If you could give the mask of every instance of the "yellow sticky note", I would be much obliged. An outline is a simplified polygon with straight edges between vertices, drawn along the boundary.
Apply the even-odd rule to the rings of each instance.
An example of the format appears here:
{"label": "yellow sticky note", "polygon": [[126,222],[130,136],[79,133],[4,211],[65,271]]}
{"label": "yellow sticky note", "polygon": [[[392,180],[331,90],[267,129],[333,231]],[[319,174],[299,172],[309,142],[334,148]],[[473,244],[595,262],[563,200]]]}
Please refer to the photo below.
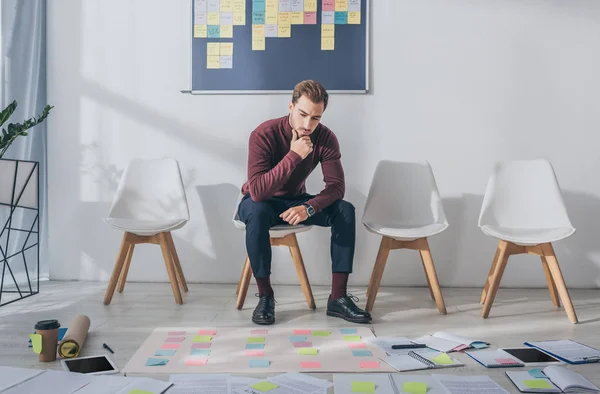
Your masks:
{"label": "yellow sticky note", "polygon": [[154,394],[154,392],[147,391],[145,390],[137,389],[133,389],[129,391],[128,394]]}
{"label": "yellow sticky note", "polygon": [[194,25],[194,38],[207,38],[207,25]]}
{"label": "yellow sticky note", "polygon": [[276,11],[266,11],[265,18],[265,24],[269,24],[274,25],[278,24],[278,12]]}
{"label": "yellow sticky note", "polygon": [[291,15],[291,24],[293,25],[304,24],[304,12],[292,12]]}
{"label": "yellow sticky note", "polygon": [[289,25],[278,25],[278,37],[281,38],[290,38],[291,36],[291,26]]}
{"label": "yellow sticky note", "polygon": [[266,0],[266,2],[265,9],[267,13],[269,12],[273,12],[277,13],[278,11],[278,0]]}
{"label": "yellow sticky note", "polygon": [[314,348],[300,348],[299,350],[299,354],[302,355],[317,355],[318,353],[318,349]]}
{"label": "yellow sticky note", "polygon": [[233,43],[220,42],[220,55],[223,56],[233,56]]}
{"label": "yellow sticky note", "polygon": [[361,340],[361,336],[357,335],[347,335],[343,336],[344,341],[351,342],[360,342]]}
{"label": "yellow sticky note", "polygon": [[256,383],[250,386],[250,387],[260,391],[263,392],[267,392],[274,389],[279,387],[279,386],[273,383],[266,381],[261,381],[263,382]]}
{"label": "yellow sticky note", "polygon": [[356,381],[352,382],[352,392],[359,393],[375,393],[375,383],[373,382],[367,382]]}
{"label": "yellow sticky note", "polygon": [[524,380],[523,382],[528,388],[537,389],[548,389],[552,388],[552,387],[549,382],[545,379],[534,379],[530,380]]}
{"label": "yellow sticky note", "polygon": [[335,25],[333,24],[322,24],[322,37],[334,37],[335,35]]}
{"label": "yellow sticky note", "polygon": [[445,365],[452,365],[453,363],[452,359],[445,353],[443,353],[432,359],[432,360],[438,364]]}
{"label": "yellow sticky note", "polygon": [[207,56],[219,56],[220,54],[220,44],[217,42],[210,42],[208,43],[207,44]]}
{"label": "yellow sticky note", "polygon": [[265,341],[265,337],[250,337],[247,339],[247,343],[264,343]]}
{"label": "yellow sticky note", "polygon": [[348,13],[348,24],[360,24],[361,22],[361,12],[359,11],[351,11],[349,12]]}
{"label": "yellow sticky note", "polygon": [[[252,50],[265,50],[265,32],[264,25],[258,25],[252,24]],[[253,339],[256,343],[258,339],[263,339],[259,342],[264,342],[264,337],[262,338],[248,338],[249,344]]]}
{"label": "yellow sticky note", "polygon": [[278,24],[281,25],[287,26],[291,25],[291,12],[281,12],[279,13]]}
{"label": "yellow sticky note", "polygon": [[244,0],[233,0],[233,12],[236,13],[245,13],[245,12],[246,6],[245,8],[246,1]]}
{"label": "yellow sticky note", "polygon": [[233,25],[221,25],[220,28],[220,38],[233,38]]}
{"label": "yellow sticky note", "polygon": [[307,12],[316,12],[317,10],[317,0],[304,0],[304,11]]}
{"label": "yellow sticky note", "polygon": [[[212,337],[213,336],[203,335],[196,335],[192,338],[192,342],[197,343],[206,343],[211,341]],[[215,44],[212,48],[210,53],[207,55],[212,56],[217,56],[218,58],[220,51],[220,47],[219,43],[208,43],[208,45],[213,44]],[[214,55],[210,54],[213,53]]]}
{"label": "yellow sticky note", "polygon": [[233,12],[233,0],[220,0],[220,12]]}
{"label": "yellow sticky note", "polygon": [[39,334],[29,334],[32,343],[33,349],[34,352],[38,354],[41,352],[42,348],[42,336]]}
{"label": "yellow sticky note", "polygon": [[335,11],[348,11],[348,0],[335,0]]}
{"label": "yellow sticky note", "polygon": [[216,12],[210,12],[209,11],[207,21],[208,19],[208,25],[220,25],[220,13]]}
{"label": "yellow sticky note", "polygon": [[234,12],[233,15],[233,25],[245,25],[245,13],[243,12]]}
{"label": "yellow sticky note", "polygon": [[404,382],[403,389],[403,393],[418,394],[424,394],[428,391],[427,390],[428,387],[426,383],[418,382]]}

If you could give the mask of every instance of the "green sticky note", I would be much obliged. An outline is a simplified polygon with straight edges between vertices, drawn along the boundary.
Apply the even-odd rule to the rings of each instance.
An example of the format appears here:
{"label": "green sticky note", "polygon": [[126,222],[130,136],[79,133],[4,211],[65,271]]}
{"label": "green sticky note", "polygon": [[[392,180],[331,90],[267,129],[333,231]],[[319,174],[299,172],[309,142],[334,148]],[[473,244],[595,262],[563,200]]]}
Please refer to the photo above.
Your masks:
{"label": "green sticky note", "polygon": [[263,381],[250,386],[250,387],[258,390],[263,392],[267,392],[274,389],[279,387],[279,386],[273,383],[267,381]]}
{"label": "green sticky note", "polygon": [[322,331],[316,330],[311,332],[313,336],[318,336],[325,337],[329,336],[331,332],[329,331]]}
{"label": "green sticky note", "polygon": [[212,336],[206,335],[196,335],[192,338],[192,342],[197,343],[204,343],[211,342]]}
{"label": "green sticky note", "polygon": [[136,389],[131,389],[128,394],[154,394],[156,393],[144,390]]}
{"label": "green sticky note", "polygon": [[529,388],[536,389],[548,389],[552,388],[552,387],[548,381],[549,380],[543,379],[534,379],[532,380],[524,380],[524,384]]}
{"label": "green sticky note", "polygon": [[375,383],[373,382],[367,382],[356,381],[352,382],[352,392],[361,393],[375,393]]}
{"label": "green sticky note", "polygon": [[446,353],[442,353],[434,358],[432,360],[438,364],[445,365],[450,365],[454,364],[452,360]]}
{"label": "green sticky note", "polygon": [[426,383],[418,382],[404,382],[403,391],[404,393],[417,394],[424,394],[428,391],[427,390],[428,387]]}
{"label": "green sticky note", "polygon": [[263,337],[249,337],[247,341],[247,343],[261,343],[265,342],[265,338]]}
{"label": "green sticky note", "polygon": [[300,348],[299,350],[299,354],[302,355],[316,355],[318,354],[318,350],[315,348]]}
{"label": "green sticky note", "polygon": [[29,334],[29,336],[30,336],[33,348],[33,351],[38,354],[41,352],[42,348],[42,338],[40,334]]}
{"label": "green sticky note", "polygon": [[351,342],[357,342],[361,341],[361,336],[357,335],[347,335],[343,336],[344,341]]}

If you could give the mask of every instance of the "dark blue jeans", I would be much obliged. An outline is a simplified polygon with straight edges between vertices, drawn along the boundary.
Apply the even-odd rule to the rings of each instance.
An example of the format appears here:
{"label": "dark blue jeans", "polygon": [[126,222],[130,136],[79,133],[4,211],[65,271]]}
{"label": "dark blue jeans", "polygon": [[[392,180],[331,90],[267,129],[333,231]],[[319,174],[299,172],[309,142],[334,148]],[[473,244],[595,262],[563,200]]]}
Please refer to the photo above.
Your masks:
{"label": "dark blue jeans", "polygon": [[[312,195],[306,194],[296,197],[275,197],[263,202],[255,202],[246,194],[239,205],[239,217],[246,225],[246,247],[253,273],[256,278],[270,277],[272,254],[270,240],[269,229],[275,225],[288,224],[278,216],[288,209],[302,204],[312,198]],[[352,204],[343,200],[338,200],[328,207],[309,218],[300,224],[331,227],[331,244],[330,249],[332,264],[332,273],[352,273],[355,244],[356,227],[355,220],[355,210]]]}

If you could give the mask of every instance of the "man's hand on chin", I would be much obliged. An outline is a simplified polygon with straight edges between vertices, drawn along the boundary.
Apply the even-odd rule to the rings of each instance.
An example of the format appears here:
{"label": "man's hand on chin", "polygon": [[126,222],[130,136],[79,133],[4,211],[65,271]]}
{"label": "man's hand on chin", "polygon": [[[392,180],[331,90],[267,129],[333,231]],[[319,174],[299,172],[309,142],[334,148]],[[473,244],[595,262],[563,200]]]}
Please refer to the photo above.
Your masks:
{"label": "man's hand on chin", "polygon": [[301,205],[301,206],[292,207],[281,214],[280,217],[285,221],[291,225],[296,225],[306,220],[308,216],[305,206]]}

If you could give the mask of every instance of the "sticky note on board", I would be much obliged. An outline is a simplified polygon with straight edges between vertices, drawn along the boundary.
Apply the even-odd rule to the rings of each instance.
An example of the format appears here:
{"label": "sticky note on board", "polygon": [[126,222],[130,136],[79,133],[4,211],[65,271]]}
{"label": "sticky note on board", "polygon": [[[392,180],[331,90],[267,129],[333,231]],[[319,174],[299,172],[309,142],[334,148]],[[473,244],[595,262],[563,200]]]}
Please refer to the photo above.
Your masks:
{"label": "sticky note on board", "polygon": [[[192,338],[192,342],[197,343],[207,343],[211,341],[212,339],[212,337],[208,335],[196,335]],[[219,48],[218,43],[217,44],[217,48]]]}
{"label": "sticky note on board", "polygon": [[148,366],[158,366],[165,365],[167,364],[169,360],[168,359],[154,358],[148,358],[145,365]]}
{"label": "sticky note on board", "polygon": [[369,382],[356,381],[352,382],[352,392],[357,393],[375,393],[375,383],[373,382]]}
{"label": "sticky note on board", "polygon": [[209,12],[207,17],[208,23],[208,25],[220,25],[220,13],[216,12]]}
{"label": "sticky note on board", "polygon": [[233,15],[233,25],[245,25],[245,13],[241,12],[234,12]]}
{"label": "sticky note on board", "polygon": [[42,336],[39,334],[29,334],[32,343],[33,351],[38,354],[41,353],[42,347]]}
{"label": "sticky note on board", "polygon": [[254,368],[265,368],[270,366],[270,362],[269,360],[257,359],[252,359],[250,360],[249,361],[249,367]]}
{"label": "sticky note on board", "polygon": [[278,25],[278,37],[281,38],[290,38],[291,36],[291,26],[289,25],[280,25],[282,24]]}
{"label": "sticky note on board", "polygon": [[231,25],[221,25],[220,28],[220,38],[233,38],[233,26]]}
{"label": "sticky note on board", "polygon": [[361,357],[366,356],[372,356],[372,352],[369,350],[353,350],[352,352],[353,356]]}
{"label": "sticky note on board", "polygon": [[233,0],[220,0],[220,12],[232,12],[233,10]]}
{"label": "sticky note on board", "polygon": [[321,27],[322,33],[322,37],[334,37],[335,35],[335,25],[333,24],[322,24],[322,29]]}
{"label": "sticky note on board", "polygon": [[357,335],[347,335],[343,336],[344,341],[349,342],[359,342],[361,341],[361,337]]}
{"label": "sticky note on board", "polygon": [[349,24],[360,24],[361,22],[361,15],[360,11],[350,11],[349,13],[348,11],[347,22]]}
{"label": "sticky note on board", "polygon": [[267,392],[274,389],[280,387],[272,382],[264,381],[263,382],[259,382],[252,385],[250,387],[258,390],[262,392]]}
{"label": "sticky note on board", "polygon": [[[220,45],[220,56],[233,56],[233,42],[221,42]],[[263,331],[261,330],[255,330],[258,331]]]}
{"label": "sticky note on board", "polygon": [[427,392],[427,388],[428,388],[427,384],[422,382],[404,382],[403,389],[403,393],[418,394],[424,394]]}
{"label": "sticky note on board", "polygon": [[438,364],[445,365],[452,365],[453,363],[452,359],[445,353],[443,353],[431,359]]}
{"label": "sticky note on board", "polygon": [[323,0],[323,4],[322,9],[324,11],[335,11],[335,0]]}
{"label": "sticky note on board", "polygon": [[340,12],[341,11],[335,11],[335,24],[347,24],[348,22],[348,12],[344,11]]}
{"label": "sticky note on board", "polygon": [[315,12],[305,12],[304,15],[304,24],[316,24],[317,22],[317,13]]}
{"label": "sticky note on board", "polygon": [[317,330],[312,332],[312,336],[316,336],[325,337],[329,336],[332,333],[329,331],[325,331]]}
{"label": "sticky note on board", "polygon": [[548,389],[552,388],[552,386],[548,381],[547,379],[533,379],[529,380],[524,380],[523,382],[528,388],[537,389]]}
{"label": "sticky note on board", "polygon": [[217,42],[210,42],[208,43],[207,44],[207,56],[219,56],[220,54],[220,44]]}
{"label": "sticky note on board", "polygon": [[318,349],[314,348],[300,348],[299,347],[298,354],[303,355],[317,355],[318,353]]}
{"label": "sticky note on board", "polygon": [[304,12],[316,12],[317,10],[317,0],[304,0]]}
{"label": "sticky note on board", "polygon": [[207,38],[207,25],[203,24],[196,24],[198,25],[194,25],[194,38]]}
{"label": "sticky note on board", "polygon": [[335,11],[348,11],[348,0],[335,0]]}
{"label": "sticky note on board", "polygon": [[294,25],[304,24],[304,13],[302,12],[292,12],[291,15],[291,24]]}

